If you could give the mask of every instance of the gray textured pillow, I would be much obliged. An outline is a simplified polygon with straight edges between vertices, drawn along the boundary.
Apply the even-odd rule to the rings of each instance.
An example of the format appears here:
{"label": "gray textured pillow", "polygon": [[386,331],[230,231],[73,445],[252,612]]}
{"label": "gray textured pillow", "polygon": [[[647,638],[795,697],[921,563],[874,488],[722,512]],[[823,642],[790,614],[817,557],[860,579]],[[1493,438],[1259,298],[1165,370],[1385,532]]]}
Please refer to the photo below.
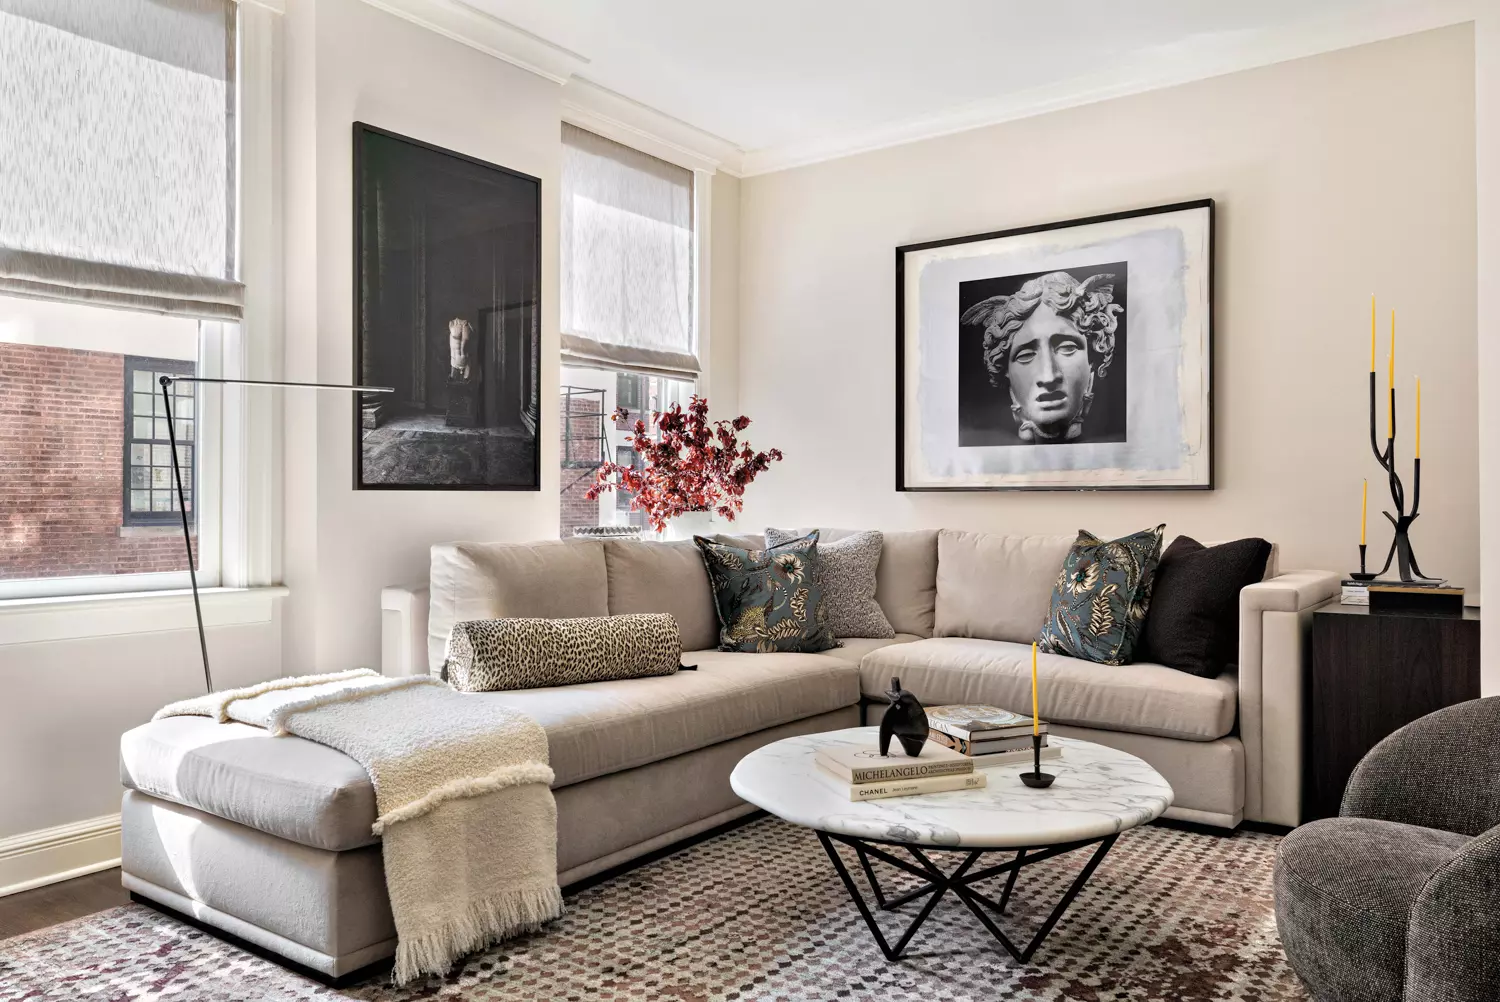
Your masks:
{"label": "gray textured pillow", "polygon": [[461,692],[513,690],[672,674],[681,664],[681,638],[677,622],[670,614],[634,614],[617,616],[552,619],[540,618],[516,618],[470,621],[455,623],[448,640],[445,665],[449,682]]}
{"label": "gray textured pillow", "polygon": [[[837,638],[892,638],[896,634],[875,597],[877,583],[876,574],[883,547],[883,535],[877,531],[862,531],[851,534],[831,543],[820,542],[818,548],[821,569],[818,573],[829,626]],[[803,535],[793,531],[768,528],[765,533],[767,546],[776,546],[799,538]]]}

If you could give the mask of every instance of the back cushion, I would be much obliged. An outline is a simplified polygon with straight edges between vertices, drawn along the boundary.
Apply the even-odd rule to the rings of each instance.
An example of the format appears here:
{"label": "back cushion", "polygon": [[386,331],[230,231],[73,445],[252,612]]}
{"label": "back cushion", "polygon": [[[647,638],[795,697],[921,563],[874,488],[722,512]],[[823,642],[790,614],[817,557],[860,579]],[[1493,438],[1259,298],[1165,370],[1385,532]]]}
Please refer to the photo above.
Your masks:
{"label": "back cushion", "polygon": [[718,533],[711,537],[716,542],[742,549],[758,550],[766,548],[765,538],[763,534],[738,534]]}
{"label": "back cushion", "polygon": [[[883,548],[877,571],[876,600],[895,632],[928,638],[934,636],[934,614],[938,560],[938,529],[901,531],[882,530]],[[859,530],[820,528],[820,540],[835,542]],[[803,535],[813,529],[803,528],[796,530]]]}
{"label": "back cushion", "polygon": [[712,593],[702,557],[693,541],[656,543],[626,540],[608,540],[603,543],[607,573],[609,615],[613,616],[644,613],[667,613],[675,618],[681,632],[682,649],[690,651],[712,649],[718,645],[718,625]]}
{"label": "back cushion", "polygon": [[429,663],[434,674],[441,669],[447,637],[456,622],[518,617],[565,618],[609,615],[606,565],[603,543],[595,539],[524,543],[444,543],[431,548],[429,636]]}
{"label": "back cushion", "polygon": [[1023,643],[1035,641],[1047,617],[1053,586],[1076,536],[1004,535],[944,530],[939,530],[934,635],[968,637]]}

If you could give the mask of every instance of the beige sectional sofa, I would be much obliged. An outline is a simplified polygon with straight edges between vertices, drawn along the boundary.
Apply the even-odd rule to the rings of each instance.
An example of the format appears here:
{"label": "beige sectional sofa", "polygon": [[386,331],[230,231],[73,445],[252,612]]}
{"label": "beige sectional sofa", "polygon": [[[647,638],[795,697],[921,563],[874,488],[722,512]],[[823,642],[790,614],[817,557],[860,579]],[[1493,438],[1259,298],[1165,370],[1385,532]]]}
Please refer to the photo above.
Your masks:
{"label": "beige sectional sofa", "polygon": [[[667,611],[677,618],[692,671],[661,677],[476,695],[522,708],[545,728],[556,781],[559,881],[566,886],[750,812],[729,790],[728,774],[742,755],[780,737],[852,726],[895,674],[927,704],[980,701],[1023,709],[1029,704],[1029,648],[1071,537],[1005,536],[928,530],[886,533],[875,596],[897,634],[893,639],[845,638],[843,647],[819,654],[740,654],[715,651],[717,626],[706,574],[693,544],[595,540],[520,544],[453,543],[435,546],[427,585],[385,589],[383,604],[383,671],[390,675],[440,671],[447,632],[456,621],[504,616],[575,616]],[[394,939],[373,823],[375,798],[363,770],[344,755],[307,741],[199,718],[174,718],[137,727],[122,738],[122,867],[127,888],[329,976],[340,976],[393,953]],[[1157,766],[1178,792],[1172,816],[1228,827],[1243,819],[1297,823],[1303,641],[1310,609],[1337,591],[1337,575],[1318,572],[1274,574],[1242,592],[1240,668],[1218,679],[1203,679],[1154,665],[1100,666],[1048,655],[1041,658],[1041,712],[1059,731],[1132,751]]]}

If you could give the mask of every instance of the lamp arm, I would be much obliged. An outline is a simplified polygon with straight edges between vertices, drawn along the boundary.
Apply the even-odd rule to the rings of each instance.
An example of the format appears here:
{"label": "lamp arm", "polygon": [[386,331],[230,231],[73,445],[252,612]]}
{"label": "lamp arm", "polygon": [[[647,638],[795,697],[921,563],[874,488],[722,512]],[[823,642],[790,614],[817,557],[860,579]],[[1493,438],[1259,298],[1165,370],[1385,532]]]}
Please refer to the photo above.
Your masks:
{"label": "lamp arm", "polygon": [[204,672],[206,691],[214,692],[197,580],[189,519],[175,438],[175,422],[171,408],[171,394],[169,388],[173,382],[291,388],[329,389],[368,393],[395,393],[393,387],[209,377],[163,374],[159,378],[168,430],[172,465],[180,512]]}

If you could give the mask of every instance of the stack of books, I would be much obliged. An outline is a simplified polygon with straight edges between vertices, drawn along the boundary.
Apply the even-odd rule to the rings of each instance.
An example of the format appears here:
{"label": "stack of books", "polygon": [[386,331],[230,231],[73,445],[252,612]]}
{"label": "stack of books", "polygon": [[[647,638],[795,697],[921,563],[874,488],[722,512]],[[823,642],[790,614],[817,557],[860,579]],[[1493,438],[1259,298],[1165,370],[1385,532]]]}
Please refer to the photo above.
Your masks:
{"label": "stack of books", "polygon": [[[981,767],[1029,762],[1033,756],[1033,719],[1028,715],[1014,713],[992,705],[976,704],[961,704],[928,708],[929,744],[936,743],[973,760]],[[1042,760],[1055,759],[1061,755],[1061,748],[1048,745],[1048,724],[1044,721],[1039,723]]]}
{"label": "stack of books", "polygon": [[1346,605],[1369,606],[1368,586],[1370,582],[1351,579],[1343,579],[1341,585],[1340,604]]}
{"label": "stack of books", "polygon": [[1423,611],[1461,613],[1464,605],[1464,588],[1449,585],[1445,579],[1423,579],[1406,583],[1398,579],[1374,579],[1366,581],[1351,580],[1341,582],[1340,604],[1346,605],[1369,606],[1378,610],[1392,610],[1399,609]]}
{"label": "stack of books", "polygon": [[918,757],[908,757],[894,741],[889,756],[882,757],[874,746],[825,746],[818,748],[816,758],[820,773],[833,787],[855,802],[932,793],[984,788],[987,783],[986,774],[976,771],[973,759],[929,741]]}

